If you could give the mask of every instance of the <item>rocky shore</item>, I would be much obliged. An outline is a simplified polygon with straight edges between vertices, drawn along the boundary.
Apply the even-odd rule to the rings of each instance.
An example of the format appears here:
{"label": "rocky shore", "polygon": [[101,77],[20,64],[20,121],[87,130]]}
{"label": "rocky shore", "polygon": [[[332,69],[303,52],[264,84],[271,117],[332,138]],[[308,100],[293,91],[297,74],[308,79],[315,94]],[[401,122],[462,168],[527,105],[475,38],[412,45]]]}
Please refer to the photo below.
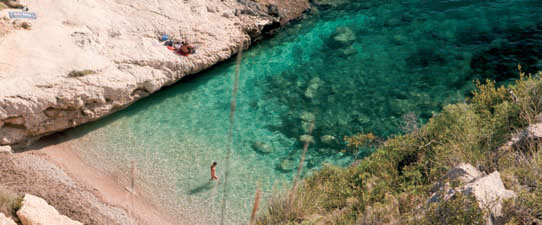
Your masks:
{"label": "rocky shore", "polygon": [[[113,1],[109,0],[72,2],[65,0],[57,1],[48,0],[21,2],[37,15],[37,19],[24,21],[31,25],[29,29],[5,29],[0,36],[0,145],[10,145],[16,147],[24,147],[43,136],[96,120],[128,106],[137,100],[178,81],[185,76],[199,72],[236,54],[241,43],[246,48],[265,33],[269,32],[292,20],[300,17],[309,7],[308,0],[283,1],[279,0],[253,1],[246,0],[166,1]],[[163,33],[187,41],[197,48],[196,54],[180,56],[167,49],[158,39]],[[7,17],[7,10],[1,10],[0,17]]]}
{"label": "rocky shore", "polygon": [[[28,6],[29,12],[36,13],[37,19],[14,20],[9,18],[8,12],[21,10],[0,8],[0,148],[9,150],[0,151],[0,190],[7,190],[20,196],[36,196],[54,207],[58,213],[85,224],[186,224],[181,217],[172,219],[166,209],[157,210],[152,203],[132,193],[109,176],[83,163],[69,150],[58,149],[53,145],[33,151],[26,151],[29,145],[44,136],[96,120],[122,109],[144,97],[178,81],[188,75],[197,73],[231,57],[242,45],[246,49],[254,42],[291,21],[300,18],[310,6],[308,0],[277,0],[253,1],[249,0],[121,1],[104,0],[92,1],[45,0],[41,1],[19,1],[23,5]],[[163,34],[188,42],[196,47],[196,53],[188,56],[181,56],[169,50],[158,40]],[[25,151],[13,154],[10,147]]]}

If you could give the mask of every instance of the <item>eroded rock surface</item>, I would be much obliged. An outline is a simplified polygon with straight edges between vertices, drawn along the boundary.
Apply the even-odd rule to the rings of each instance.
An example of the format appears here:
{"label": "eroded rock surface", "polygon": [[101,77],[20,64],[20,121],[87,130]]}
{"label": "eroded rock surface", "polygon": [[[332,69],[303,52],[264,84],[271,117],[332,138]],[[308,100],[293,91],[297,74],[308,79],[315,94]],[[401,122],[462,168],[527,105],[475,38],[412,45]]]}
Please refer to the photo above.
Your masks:
{"label": "eroded rock surface", "polygon": [[[126,107],[135,101],[179,80],[186,75],[196,73],[230,57],[237,52],[241,43],[246,48],[264,32],[299,16],[309,7],[308,0],[276,1],[271,0],[258,2],[250,1],[226,0],[170,1],[84,0],[75,2],[67,0],[44,0],[40,1],[22,1],[39,16],[32,24],[32,30],[12,30],[0,39],[0,145],[24,146],[39,137],[95,120]],[[158,39],[163,34],[186,41],[196,46],[197,53],[186,57],[178,55],[167,49]],[[92,72],[78,77],[69,76],[71,71],[86,71]],[[2,10],[0,17],[7,15],[7,10]]]}
{"label": "eroded rock surface", "polygon": [[17,225],[12,219],[7,217],[2,213],[0,211],[0,225]]}
{"label": "eroded rock surface", "polygon": [[10,146],[0,146],[0,154],[12,154],[12,150]]}
{"label": "eroded rock surface", "polygon": [[36,196],[26,194],[23,199],[22,206],[17,212],[17,215],[21,221],[23,225],[53,225],[84,225],[82,223],[72,220],[66,216],[60,215],[58,211],[53,207],[49,205],[46,201]]}

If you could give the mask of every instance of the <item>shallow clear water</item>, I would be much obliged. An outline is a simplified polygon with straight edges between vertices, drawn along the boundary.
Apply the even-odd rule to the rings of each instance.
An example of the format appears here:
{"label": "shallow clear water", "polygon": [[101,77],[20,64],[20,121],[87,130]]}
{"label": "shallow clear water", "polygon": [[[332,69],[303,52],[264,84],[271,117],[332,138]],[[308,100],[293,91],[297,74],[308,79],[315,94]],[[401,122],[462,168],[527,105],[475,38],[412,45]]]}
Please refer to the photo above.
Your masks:
{"label": "shallow clear water", "polygon": [[[257,44],[245,53],[241,66],[240,87],[235,118],[234,143],[228,180],[228,224],[238,224],[247,220],[256,188],[259,184],[267,197],[274,187],[281,188],[291,183],[295,171],[279,167],[282,160],[289,159],[296,166],[303,146],[298,137],[306,133],[308,127],[307,118],[315,116],[314,144],[310,147],[305,165],[308,171],[320,168],[323,162],[346,166],[353,161],[352,155],[340,152],[344,148],[343,137],[361,132],[371,132],[383,138],[400,133],[399,125],[404,114],[414,112],[423,122],[445,105],[463,99],[473,88],[472,80],[489,78],[504,83],[516,78],[518,62],[530,73],[542,69],[542,1],[534,0],[481,1],[477,0],[397,0],[352,2],[335,8],[315,11],[304,20],[285,29],[274,37]],[[211,224],[219,222],[223,183],[209,183],[209,166],[214,161],[218,162],[218,175],[223,178],[228,136],[230,100],[235,63],[231,60],[141,100],[130,107],[103,120],[66,132],[79,139],[72,141],[82,158],[126,181],[130,174],[130,162],[135,161],[138,167],[138,177],[148,182],[137,184],[166,200],[175,201],[182,207],[177,211],[192,224]],[[253,145],[256,141],[265,143],[272,152],[264,155],[254,150]],[[352,40],[345,43],[331,40],[337,35]],[[320,138],[326,135],[334,136],[335,140],[324,142]]]}

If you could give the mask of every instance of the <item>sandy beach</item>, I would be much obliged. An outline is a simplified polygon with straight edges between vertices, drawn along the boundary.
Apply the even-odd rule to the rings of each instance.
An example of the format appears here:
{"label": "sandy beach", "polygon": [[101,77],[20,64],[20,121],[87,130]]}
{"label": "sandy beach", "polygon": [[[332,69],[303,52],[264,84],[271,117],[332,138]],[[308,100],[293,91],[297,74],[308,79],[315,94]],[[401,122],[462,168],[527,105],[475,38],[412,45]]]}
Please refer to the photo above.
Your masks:
{"label": "sandy beach", "polygon": [[53,163],[60,168],[81,185],[85,187],[101,201],[107,204],[124,209],[129,215],[137,220],[138,224],[146,225],[159,224],[169,225],[182,224],[186,224],[182,218],[175,217],[167,213],[168,210],[160,209],[156,206],[151,204],[148,200],[141,196],[137,186],[133,191],[131,187],[126,187],[120,184],[115,177],[90,165],[82,160],[75,152],[64,144],[55,144],[36,150],[29,151],[21,154],[31,154]]}

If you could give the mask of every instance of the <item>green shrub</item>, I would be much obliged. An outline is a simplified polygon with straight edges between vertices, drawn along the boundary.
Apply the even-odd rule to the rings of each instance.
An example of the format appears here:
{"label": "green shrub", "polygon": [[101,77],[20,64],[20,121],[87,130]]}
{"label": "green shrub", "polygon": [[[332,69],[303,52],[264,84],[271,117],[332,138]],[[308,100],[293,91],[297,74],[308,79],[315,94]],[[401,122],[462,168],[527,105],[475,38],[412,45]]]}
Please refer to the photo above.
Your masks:
{"label": "green shrub", "polygon": [[95,74],[96,72],[92,70],[88,70],[89,69],[85,70],[72,70],[72,71],[68,73],[68,77],[80,77],[85,76],[91,74]]}
{"label": "green shrub", "polygon": [[474,197],[458,193],[448,201],[444,201],[437,203],[433,203],[430,207],[425,216],[425,220],[421,224],[457,225],[461,224],[468,225],[481,225],[486,224],[483,211],[479,207]]}

